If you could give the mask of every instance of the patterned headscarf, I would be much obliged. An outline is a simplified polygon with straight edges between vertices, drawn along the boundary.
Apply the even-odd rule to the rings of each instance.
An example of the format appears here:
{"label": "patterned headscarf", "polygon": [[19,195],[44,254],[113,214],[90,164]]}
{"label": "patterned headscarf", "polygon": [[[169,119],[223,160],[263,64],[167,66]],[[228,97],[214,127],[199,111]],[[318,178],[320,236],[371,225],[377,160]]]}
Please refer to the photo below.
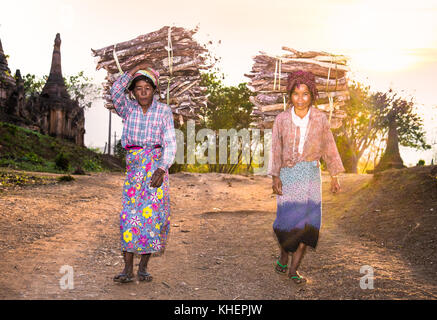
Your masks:
{"label": "patterned headscarf", "polygon": [[136,78],[140,76],[144,76],[150,79],[154,85],[155,87],[159,89],[159,73],[153,69],[151,68],[146,69],[148,70],[140,70],[135,73],[132,79],[132,80],[128,86],[128,89],[132,83],[135,79]]}
{"label": "patterned headscarf", "polygon": [[303,84],[307,85],[308,88],[312,96],[313,100],[313,103],[318,97],[318,91],[316,85],[314,73],[301,70],[297,71],[291,72],[288,77],[287,91],[290,96],[291,94],[291,90],[295,88],[294,87],[298,85]]}

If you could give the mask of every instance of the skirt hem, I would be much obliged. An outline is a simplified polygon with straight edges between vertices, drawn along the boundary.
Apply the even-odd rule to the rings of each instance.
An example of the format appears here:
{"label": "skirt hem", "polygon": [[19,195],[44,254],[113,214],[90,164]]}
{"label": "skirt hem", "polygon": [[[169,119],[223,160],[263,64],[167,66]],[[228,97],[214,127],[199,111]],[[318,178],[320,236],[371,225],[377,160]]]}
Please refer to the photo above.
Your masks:
{"label": "skirt hem", "polygon": [[151,251],[147,252],[143,251],[139,252],[136,250],[131,250],[133,251],[127,250],[121,250],[122,253],[125,252],[133,253],[138,255],[151,254],[162,254],[165,250],[166,249],[163,249],[159,250]]}

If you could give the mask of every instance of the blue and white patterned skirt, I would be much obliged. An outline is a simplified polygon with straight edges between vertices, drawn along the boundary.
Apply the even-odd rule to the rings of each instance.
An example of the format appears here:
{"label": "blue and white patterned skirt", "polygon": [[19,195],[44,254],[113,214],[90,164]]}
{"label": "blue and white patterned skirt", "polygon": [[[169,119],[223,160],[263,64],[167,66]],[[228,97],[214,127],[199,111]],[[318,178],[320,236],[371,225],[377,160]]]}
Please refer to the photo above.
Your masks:
{"label": "blue and white patterned skirt", "polygon": [[301,242],[314,248],[317,244],[321,225],[322,206],[321,205],[321,174],[320,169],[317,165],[318,161],[300,162],[291,168],[287,167],[282,168],[280,172],[280,178],[282,182],[282,196],[277,195],[277,215],[273,225],[273,228],[279,243],[284,250],[288,252],[295,252]]}

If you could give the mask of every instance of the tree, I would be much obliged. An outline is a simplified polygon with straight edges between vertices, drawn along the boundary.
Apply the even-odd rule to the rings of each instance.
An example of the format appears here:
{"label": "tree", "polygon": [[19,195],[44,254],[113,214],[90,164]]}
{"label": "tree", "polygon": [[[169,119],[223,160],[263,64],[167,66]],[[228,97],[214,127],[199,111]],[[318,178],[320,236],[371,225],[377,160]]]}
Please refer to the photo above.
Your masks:
{"label": "tree", "polygon": [[[92,78],[85,76],[83,71],[79,71],[76,75],[72,75],[64,78],[64,82],[67,90],[72,100],[76,100],[81,108],[90,108],[93,101],[100,97],[101,91],[102,90],[92,83]],[[41,93],[44,86],[48,78],[46,75],[40,78],[32,74],[26,74],[23,79],[24,81],[24,87],[25,97],[28,98],[33,95],[38,95]]]}
{"label": "tree", "polygon": [[378,115],[377,127],[381,130],[388,130],[388,135],[386,149],[374,171],[382,171],[391,168],[400,168],[404,167],[399,151],[399,144],[406,147],[426,150],[432,147],[425,142],[425,134],[423,130],[423,120],[413,111],[414,103],[413,98],[407,100],[401,97],[391,89],[386,93],[378,92],[372,96],[374,106]]}
{"label": "tree", "polygon": [[80,107],[85,108],[90,108],[93,101],[100,97],[101,93],[101,88],[92,83],[93,79],[84,75],[84,71],[80,71],[77,75],[73,75],[66,78],[64,76],[64,81],[68,92],[72,99],[78,101]]}
{"label": "tree", "polygon": [[[200,127],[213,129],[217,138],[219,129],[234,129],[237,131],[242,129],[249,128],[250,120],[250,116],[253,107],[249,100],[251,93],[245,83],[241,83],[236,86],[225,86],[222,81],[224,77],[215,72],[202,74],[202,86],[207,87],[208,105],[201,110],[202,122]],[[237,163],[230,164],[231,148],[227,143],[228,153],[227,151],[228,159],[227,164],[218,164],[219,160],[219,153],[218,144],[216,144],[216,160],[217,164],[208,164],[209,170],[213,172],[233,173],[242,162],[243,152],[243,147],[252,147],[243,145],[244,142],[239,139],[237,142],[238,146],[232,146],[238,148],[238,158]]]}
{"label": "tree", "polygon": [[236,128],[234,129],[248,128],[250,123],[250,115],[252,111],[252,104],[248,101],[251,94],[245,83],[241,83],[236,86],[225,87],[219,75],[216,73],[204,73],[202,76],[202,80],[201,85],[207,87],[208,105],[201,110],[202,117],[205,119],[203,125],[214,130]]}
{"label": "tree", "polygon": [[343,122],[343,125],[338,129],[334,131],[339,152],[341,156],[346,172],[351,173],[357,173],[358,163],[360,159],[369,146],[376,141],[380,132],[380,127],[376,125],[377,121],[377,117],[375,111],[369,91],[369,87],[364,86],[357,82],[353,82],[349,87],[350,100],[347,101],[344,109],[347,115]]}
{"label": "tree", "polygon": [[39,78],[37,77],[33,74],[26,74],[23,79],[24,83],[24,87],[25,97],[28,98],[32,95],[41,93],[44,86],[48,78],[48,76],[44,76],[43,78]]}
{"label": "tree", "polygon": [[389,156],[392,167],[396,163],[400,168],[403,164],[399,154],[398,144],[418,149],[428,149],[431,147],[425,143],[422,120],[414,111],[414,103],[412,99],[408,101],[400,97],[390,89],[387,93],[380,92],[370,93],[370,88],[354,81],[349,87],[350,99],[345,106],[345,110],[348,116],[344,119],[342,127],[334,131],[339,151],[343,161],[346,172],[353,173],[357,173],[358,163],[362,156],[373,145],[387,141],[386,145],[385,158]]}

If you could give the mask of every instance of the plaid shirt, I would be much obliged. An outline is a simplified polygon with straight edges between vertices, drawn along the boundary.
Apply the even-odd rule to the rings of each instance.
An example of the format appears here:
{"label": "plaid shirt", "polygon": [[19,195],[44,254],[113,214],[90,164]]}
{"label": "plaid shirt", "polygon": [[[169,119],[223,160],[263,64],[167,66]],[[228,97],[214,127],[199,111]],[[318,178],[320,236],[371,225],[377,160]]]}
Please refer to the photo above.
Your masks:
{"label": "plaid shirt", "polygon": [[159,143],[163,148],[163,154],[159,168],[166,171],[173,163],[177,149],[174,125],[173,115],[170,107],[165,104],[158,102],[155,97],[145,116],[141,107],[136,100],[129,99],[125,91],[132,77],[129,73],[125,73],[115,81],[110,90],[113,103],[118,114],[123,120],[123,131],[121,140],[123,148],[127,145],[135,145],[147,148],[152,148]]}

